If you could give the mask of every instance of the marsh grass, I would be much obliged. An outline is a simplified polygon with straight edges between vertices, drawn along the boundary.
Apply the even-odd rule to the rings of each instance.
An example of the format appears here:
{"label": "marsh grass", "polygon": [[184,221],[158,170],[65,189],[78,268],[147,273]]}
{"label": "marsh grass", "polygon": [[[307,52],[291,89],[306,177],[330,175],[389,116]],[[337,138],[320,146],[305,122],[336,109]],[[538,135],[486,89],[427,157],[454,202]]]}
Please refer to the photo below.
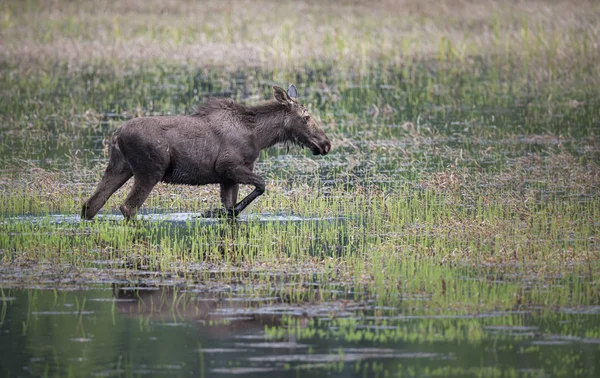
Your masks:
{"label": "marsh grass", "polygon": [[[1,24],[5,44],[2,50],[3,60],[35,67],[44,61],[67,62],[74,69],[91,63],[125,67],[160,63],[191,64],[197,67],[218,66],[225,70],[269,66],[288,73],[300,68],[334,64],[342,75],[354,73],[364,77],[371,75],[372,62],[378,61],[385,66],[394,66],[435,57],[439,65],[463,66],[482,56],[507,74],[516,69],[539,81],[568,76],[575,80],[579,73],[597,69],[592,64],[598,53],[598,32],[596,24],[600,9],[594,1],[577,1],[577,7],[566,1],[549,3],[542,1],[501,3],[493,2],[450,1],[443,4],[414,1],[366,3],[358,1],[329,4],[314,2],[239,2],[228,4],[216,1],[183,4],[129,0],[117,3],[13,1],[4,3]],[[289,16],[303,14],[301,18]]]}
{"label": "marsh grass", "polygon": [[[422,2],[339,3],[297,2],[224,3],[215,1],[183,3],[126,1],[116,3],[12,1],[2,3],[0,59],[0,133],[1,204],[0,249],[2,286],[66,286],[128,281],[167,285],[246,285],[258,295],[275,293],[288,302],[311,302],[353,299],[400,306],[408,312],[451,313],[514,309],[527,306],[574,306],[598,303],[600,152],[596,127],[600,120],[598,6],[595,2],[480,2],[454,1],[422,7]],[[111,216],[125,197],[126,185],[105,206],[104,218],[82,223],[74,216],[100,176],[106,160],[105,140],[122,121],[136,116],[186,113],[198,102],[216,94],[253,104],[271,96],[271,84],[298,83],[301,99],[334,142],[332,154],[318,161],[295,149],[275,148],[263,152],[257,170],[268,179],[267,191],[239,223],[143,219],[130,226]],[[218,205],[217,188],[158,185],[144,207],[150,213],[197,213]]]}
{"label": "marsh grass", "polygon": [[[3,185],[4,211],[0,245],[4,267],[18,266],[24,269],[6,281],[36,283],[43,276],[60,277],[46,282],[68,285],[130,278],[140,272],[157,272],[160,280],[190,284],[204,281],[253,283],[270,291],[274,284],[279,294],[291,301],[327,301],[346,294],[328,294],[327,286],[344,286],[357,299],[377,298],[379,304],[412,303],[411,298],[428,297],[418,308],[443,311],[507,310],[527,305],[574,306],[595,300],[598,253],[597,239],[600,202],[592,193],[598,186],[597,168],[587,170],[573,163],[573,157],[562,153],[546,157],[550,164],[527,164],[532,180],[538,175],[558,177],[568,171],[574,179],[553,181],[562,193],[539,200],[543,193],[552,193],[552,187],[524,188],[503,182],[508,178],[519,180],[520,163],[493,177],[447,172],[423,174],[420,182],[389,187],[384,191],[377,187],[359,186],[349,192],[333,187],[322,193],[318,179],[309,184],[296,181],[292,190],[280,189],[274,181],[270,181],[268,194],[253,207],[248,218],[234,224],[224,221],[209,223],[191,220],[180,222],[139,220],[135,225],[104,219],[91,222],[67,221],[59,222],[43,215],[70,213],[89,192],[62,179],[64,172],[31,171],[32,177],[22,178],[21,187]],[[213,192],[213,203],[204,201],[211,191],[204,188],[176,188],[178,200],[173,200],[173,187],[159,186],[146,205],[155,211],[198,212],[217,203]],[[258,214],[278,213],[282,211],[300,217],[301,221],[260,221]],[[98,261],[107,261],[107,272],[98,271]],[[122,194],[108,204],[109,209],[124,198]],[[29,218],[13,218],[24,213],[31,214]],[[312,282],[318,283],[316,287],[304,286]],[[568,170],[564,161],[574,164]]]}
{"label": "marsh grass", "polygon": [[[248,345],[222,358],[198,344],[201,374],[231,374],[265,370],[265,374],[335,373],[345,376],[596,376],[600,289],[600,162],[599,31],[600,7],[595,1],[473,2],[469,1],[293,2],[176,2],[127,0],[116,2],[47,1],[2,1],[0,12],[0,326],[12,346],[24,339],[37,349],[21,367],[12,350],[4,354],[3,372],[41,375],[173,374],[172,361],[194,370],[198,359],[188,359],[189,338],[196,326],[197,341],[218,332],[218,346],[238,345],[241,331],[289,353],[273,356]],[[267,180],[267,190],[237,221],[197,219],[196,215],[219,205],[218,188],[156,185],[135,223],[125,223],[117,210],[130,188],[130,182],[113,195],[95,221],[81,222],[78,209],[99,181],[107,161],[106,141],[116,127],[132,117],[186,113],[210,96],[226,96],[252,105],[272,96],[271,86],[294,82],[302,100],[332,141],[333,149],[326,157],[313,157],[296,147],[275,147],[262,152],[255,169]],[[159,336],[162,347],[147,349],[149,335]],[[54,354],[46,360],[49,335]],[[205,296],[217,304],[207,310]]]}

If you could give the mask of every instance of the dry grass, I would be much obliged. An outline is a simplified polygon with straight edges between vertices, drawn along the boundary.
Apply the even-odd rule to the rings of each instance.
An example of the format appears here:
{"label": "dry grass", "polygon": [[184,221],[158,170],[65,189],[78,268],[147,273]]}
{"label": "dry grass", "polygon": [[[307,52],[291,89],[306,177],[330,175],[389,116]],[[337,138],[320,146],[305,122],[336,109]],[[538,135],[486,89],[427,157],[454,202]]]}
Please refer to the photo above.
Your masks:
{"label": "dry grass", "polygon": [[229,70],[253,66],[288,69],[304,67],[313,62],[331,62],[366,73],[367,66],[381,59],[387,64],[402,64],[415,59],[431,58],[456,60],[466,65],[473,56],[493,57],[498,56],[526,61],[538,69],[544,67],[553,70],[560,66],[561,72],[540,72],[541,78],[553,74],[566,74],[576,66],[596,61],[599,55],[600,30],[597,21],[600,17],[600,3],[592,1],[514,1],[508,2],[455,0],[442,2],[413,0],[368,2],[358,1],[329,2],[303,1],[252,1],[225,2],[217,1],[197,2],[124,0],[120,1],[61,1],[35,2],[3,1],[0,23],[0,60],[30,68],[44,66],[49,62],[65,63],[74,68],[91,63],[105,63],[127,67],[152,63],[184,64],[201,67],[216,66]]}

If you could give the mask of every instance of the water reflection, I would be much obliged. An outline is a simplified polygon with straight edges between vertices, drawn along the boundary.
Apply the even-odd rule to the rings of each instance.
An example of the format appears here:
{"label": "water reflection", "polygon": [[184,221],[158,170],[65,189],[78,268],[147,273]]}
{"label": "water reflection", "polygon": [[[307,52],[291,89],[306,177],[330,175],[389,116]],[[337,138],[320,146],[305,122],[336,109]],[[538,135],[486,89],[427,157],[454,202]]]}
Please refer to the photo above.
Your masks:
{"label": "water reflection", "polygon": [[211,337],[220,338],[230,337],[241,331],[247,334],[262,334],[266,325],[272,326],[279,325],[280,315],[258,311],[262,306],[269,306],[280,301],[279,297],[268,297],[246,296],[230,292],[201,292],[179,291],[171,287],[137,287],[114,287],[113,291],[115,300],[115,304],[120,314],[134,319],[139,318],[148,323],[153,322],[159,322],[163,325],[180,326],[192,326],[197,330]]}
{"label": "water reflection", "polygon": [[452,316],[404,316],[401,309],[387,308],[385,317],[373,304],[344,301],[325,303],[289,303],[279,296],[261,296],[250,287],[231,286],[204,290],[154,286],[137,286],[132,283],[89,290],[65,291],[3,289],[0,324],[0,370],[3,376],[33,375],[66,376],[115,376],[132,375],[159,376],[230,376],[263,377],[330,376],[349,377],[402,375],[407,376],[595,376],[600,367],[597,357],[600,351],[599,314],[587,308],[566,310],[559,313],[527,311]]}

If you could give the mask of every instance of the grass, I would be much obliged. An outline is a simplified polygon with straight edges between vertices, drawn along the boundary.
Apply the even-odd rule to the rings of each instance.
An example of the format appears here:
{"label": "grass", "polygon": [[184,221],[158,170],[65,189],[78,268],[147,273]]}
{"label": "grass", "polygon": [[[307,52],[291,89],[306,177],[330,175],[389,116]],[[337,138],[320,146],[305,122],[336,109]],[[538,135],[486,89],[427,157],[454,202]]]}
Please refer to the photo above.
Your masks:
{"label": "grass", "polygon": [[[372,62],[379,60],[382,64],[394,66],[435,57],[440,64],[467,64],[480,56],[493,61],[506,56],[517,61],[519,69],[531,69],[532,73],[548,78],[565,73],[574,74],[579,64],[593,70],[593,60],[598,52],[598,33],[596,22],[600,9],[594,1],[579,1],[576,7],[565,1],[549,3],[540,1],[502,3],[494,2],[451,1],[441,4],[415,1],[370,3],[347,1],[330,4],[315,2],[272,2],[223,4],[217,1],[164,4],[160,2],[129,0],[121,3],[105,2],[91,4],[84,1],[48,3],[39,1],[5,2],[3,8],[2,30],[5,43],[3,50],[4,60],[35,67],[46,61],[68,62],[73,69],[92,63],[124,66],[162,63],[191,64],[196,67],[217,66],[226,70],[268,66],[287,71],[334,62],[340,72],[349,73],[354,69],[362,76],[370,76]],[[515,67],[506,66],[497,67],[508,73]]]}
{"label": "grass", "polygon": [[[160,272],[165,279],[176,272],[179,277],[170,282],[192,283],[200,281],[243,282],[268,288],[282,280],[296,284],[281,288],[283,295],[293,301],[328,301],[336,298],[323,293],[323,288],[306,288],[302,283],[315,281],[322,284],[347,287],[358,298],[377,298],[379,303],[411,303],[410,298],[426,295],[431,299],[417,310],[475,312],[487,309],[512,309],[523,305],[576,306],[596,301],[598,265],[597,235],[600,204],[597,197],[581,188],[596,189],[599,175],[577,175],[577,165],[568,170],[580,179],[567,181],[572,187],[553,181],[563,193],[554,196],[548,187],[521,188],[503,180],[519,181],[519,165],[494,177],[451,173],[434,173],[415,184],[401,184],[382,190],[377,187],[357,186],[351,192],[334,187],[323,194],[318,179],[310,184],[295,182],[291,190],[281,189],[272,180],[267,193],[250,212],[265,214],[282,211],[308,219],[315,217],[321,221],[263,222],[251,217],[237,225],[188,221],[183,223],[140,221],[134,226],[106,220],[58,223],[42,214],[72,213],[89,191],[69,184],[62,171],[29,178],[24,182],[38,183],[60,195],[56,195],[24,185],[10,188],[4,186],[4,219],[0,241],[3,265],[25,267],[25,274],[7,275],[8,282],[36,282],[45,276],[60,276],[59,284],[97,283],[107,279],[128,278],[136,270]],[[209,194],[205,188],[174,188],[163,185],[149,199],[147,207],[154,210],[196,212],[216,204],[216,194],[208,205],[199,194]],[[16,215],[33,212],[42,216],[21,220],[9,220]],[[562,163],[573,158],[564,154],[547,157]],[[552,171],[538,174],[556,176],[565,167],[557,164]],[[530,177],[534,179],[539,172],[529,163]],[[123,193],[108,205],[108,210],[123,199]],[[108,270],[98,269],[98,261],[106,261]]]}
{"label": "grass", "polygon": [[[526,306],[574,306],[598,303],[598,261],[600,156],[596,126],[600,120],[598,6],[594,1],[520,2],[382,2],[375,6],[364,3],[273,2],[225,4],[221,2],[166,3],[131,0],[116,3],[9,1],[2,4],[0,60],[0,133],[1,251],[3,286],[88,284],[139,277],[139,271],[156,272],[164,283],[238,282],[278,292],[291,301],[331,301],[342,295],[321,288],[341,287],[354,297],[401,305],[414,312],[470,312]],[[294,149],[276,148],[263,152],[257,168],[268,180],[267,192],[250,210],[251,216],[241,224],[142,221],[130,226],[118,221],[71,222],[63,215],[74,215],[101,175],[106,158],[103,141],[119,123],[134,116],[184,113],[210,95],[222,95],[253,103],[269,97],[272,83],[298,83],[302,99],[333,141],[334,151],[325,159],[313,159]],[[218,195],[213,187],[190,188],[159,185],[144,207],[159,212],[198,212],[217,205]],[[258,221],[258,214],[282,213],[319,221]],[[125,197],[126,188],[109,201],[104,212],[112,212]]]}

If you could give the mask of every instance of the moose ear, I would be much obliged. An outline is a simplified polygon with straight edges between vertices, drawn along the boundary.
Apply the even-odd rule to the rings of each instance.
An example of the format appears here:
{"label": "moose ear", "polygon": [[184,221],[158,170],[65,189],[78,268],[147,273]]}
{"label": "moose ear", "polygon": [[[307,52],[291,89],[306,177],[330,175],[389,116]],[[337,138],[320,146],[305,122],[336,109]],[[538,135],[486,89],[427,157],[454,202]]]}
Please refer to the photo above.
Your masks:
{"label": "moose ear", "polygon": [[292,101],[288,95],[281,87],[277,86],[273,86],[274,92],[274,97],[277,101],[278,102],[284,105],[289,105]]}
{"label": "moose ear", "polygon": [[297,98],[297,96],[298,96],[296,87],[292,84],[288,87],[287,93],[289,97],[293,98]]}

